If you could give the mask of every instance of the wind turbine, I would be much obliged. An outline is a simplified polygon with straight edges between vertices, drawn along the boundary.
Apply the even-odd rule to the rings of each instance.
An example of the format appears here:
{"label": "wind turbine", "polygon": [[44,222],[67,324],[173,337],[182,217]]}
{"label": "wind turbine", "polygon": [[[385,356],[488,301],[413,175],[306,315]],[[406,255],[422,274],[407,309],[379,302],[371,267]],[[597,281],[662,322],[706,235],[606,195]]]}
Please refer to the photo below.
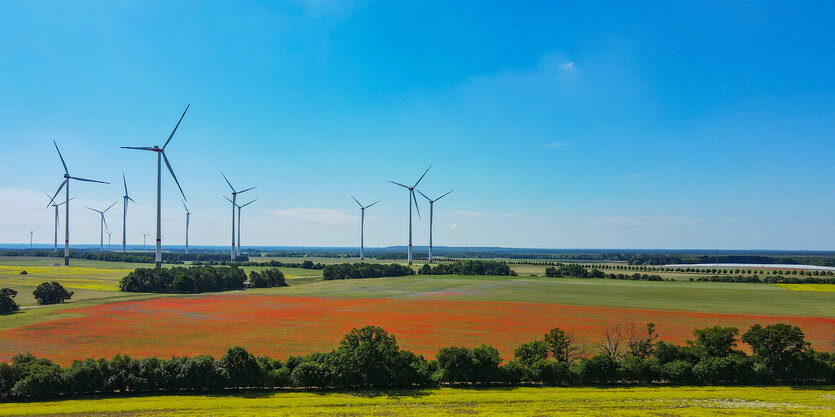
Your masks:
{"label": "wind turbine", "polygon": [[432,261],[432,250],[433,242],[432,238],[433,222],[433,211],[434,203],[452,192],[452,190],[434,199],[435,200],[431,199],[419,190],[417,190],[421,195],[429,201],[430,207],[430,228],[429,243],[428,262],[431,263]]}
{"label": "wind turbine", "polygon": [[55,199],[62,188],[66,187],[66,195],[64,203],[65,205],[65,235],[64,258],[64,264],[69,266],[69,187],[70,179],[74,180],[86,182],[109,184],[108,182],[74,177],[70,176],[65,162],[57,146],[57,144],[53,139],[53,142],[61,160],[64,170],[65,170],[64,179],[56,192],[51,199],[47,207],[51,204],[53,204]]}
{"label": "wind turbine", "polygon": [[161,246],[161,164],[163,159],[167,167],[179,189],[182,195],[184,200],[186,200],[184,193],[165,154],[165,149],[171,140],[187,111],[190,106],[189,103],[168,138],[161,148],[157,146],[149,147],[121,147],[124,149],[151,151],[157,153],[157,201],[156,244],[155,265],[157,269],[161,268],[162,259]]}
{"label": "wind turbine", "polygon": [[109,230],[104,233],[107,233],[108,237],[108,250],[112,249],[111,248],[111,239],[113,231],[109,231]]}
{"label": "wind turbine", "polygon": [[105,218],[105,213],[117,203],[115,202],[102,211],[87,207],[90,210],[96,212],[100,214],[100,251],[103,252],[103,237],[105,230],[107,226]]}
{"label": "wind turbine", "polygon": [[[58,207],[66,203],[67,202],[62,202],[57,204],[53,201],[50,201],[50,205],[54,206],[55,211],[54,226],[54,252],[55,250],[57,253],[58,247],[57,248],[58,239],[59,214]],[[51,197],[45,192],[47,199]],[[69,199],[71,200],[75,198],[74,197]]]}
{"label": "wind turbine", "polygon": [[33,249],[33,235],[34,231],[32,230],[30,230],[30,250]]}
{"label": "wind turbine", "polygon": [[148,235],[148,234],[143,232],[143,252],[146,251],[146,238]]}
{"label": "wind turbine", "polygon": [[125,191],[125,195],[123,197],[123,228],[122,253],[126,252],[126,217],[129,200],[130,201],[135,203],[135,201],[130,197],[127,189],[125,176],[123,171],[123,182]]}
{"label": "wind turbine", "polygon": [[[238,241],[237,250],[237,256],[240,256],[241,244],[241,237],[240,239],[241,227],[240,223],[241,221],[241,209],[246,206],[258,200],[255,199],[245,204],[241,205],[234,204],[238,208],[237,217],[237,243]],[[228,198],[224,196],[227,200],[231,202]]]}
{"label": "wind turbine", "polygon": [[253,189],[258,186],[251,187],[240,191],[236,191],[229,181],[221,171],[221,174],[225,180],[232,190],[232,199],[226,199],[232,203],[232,239],[231,256],[231,260],[234,261],[238,253],[236,250],[235,219],[235,210],[237,206],[237,195]]}
{"label": "wind turbine", "polygon": [[360,256],[361,260],[364,260],[364,213],[366,209],[378,203],[379,200],[372,203],[367,206],[363,206],[352,194],[352,199],[360,206],[361,210],[361,237]]}
{"label": "wind turbine", "polygon": [[190,212],[189,211],[189,210],[184,201],[183,200],[183,205],[186,211],[186,223],[185,244],[185,253],[188,253],[188,238],[189,226],[190,214],[194,214]]}
{"label": "wind turbine", "polygon": [[409,233],[408,256],[408,264],[411,265],[412,263],[412,202],[414,202],[419,218],[420,218],[419,208],[417,202],[414,192],[415,188],[423,178],[431,167],[431,164],[427,169],[414,185],[410,187],[393,181],[388,181],[394,184],[406,188],[409,192]]}

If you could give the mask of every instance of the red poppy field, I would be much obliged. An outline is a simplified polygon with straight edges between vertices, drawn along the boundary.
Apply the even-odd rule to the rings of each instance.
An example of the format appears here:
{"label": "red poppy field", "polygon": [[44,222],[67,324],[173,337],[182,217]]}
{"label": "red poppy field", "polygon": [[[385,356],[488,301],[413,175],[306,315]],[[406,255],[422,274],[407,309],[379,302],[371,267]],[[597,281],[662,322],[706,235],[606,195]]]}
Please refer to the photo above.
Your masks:
{"label": "red poppy field", "polygon": [[755,323],[765,324],[783,322],[800,326],[816,349],[833,350],[835,318],[702,313],[664,310],[650,310],[519,302],[337,298],[272,295],[236,294],[193,298],[166,298],[111,303],[69,310],[81,316],[44,322],[0,331],[0,360],[7,360],[18,352],[28,352],[50,358],[62,364],[86,357],[109,357],[122,352],[135,357],[210,354],[219,357],[228,347],[240,345],[257,354],[268,354],[278,358],[332,349],[351,328],[377,324],[397,336],[401,347],[432,357],[440,347],[452,345],[471,346],[485,342],[496,346],[505,358],[511,358],[513,349],[522,343],[541,337],[549,328],[558,327],[573,331],[583,343],[592,344],[598,341],[603,326],[655,323],[662,340],[681,343],[690,337],[694,328],[712,325],[733,325],[743,331]]}

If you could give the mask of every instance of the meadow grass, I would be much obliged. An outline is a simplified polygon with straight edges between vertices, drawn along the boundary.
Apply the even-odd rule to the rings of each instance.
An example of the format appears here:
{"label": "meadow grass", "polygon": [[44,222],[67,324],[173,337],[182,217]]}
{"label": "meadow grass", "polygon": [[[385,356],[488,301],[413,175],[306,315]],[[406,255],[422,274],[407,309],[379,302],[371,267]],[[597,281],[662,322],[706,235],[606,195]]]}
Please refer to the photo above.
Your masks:
{"label": "meadow grass", "polygon": [[575,305],[591,305],[626,308],[693,311],[717,313],[835,317],[835,292],[790,291],[774,285],[760,284],[666,281],[661,282],[566,278],[465,276],[443,275],[439,276],[418,276],[313,282],[302,286],[272,289],[266,293],[335,297],[385,298],[395,297],[429,299],[439,293],[446,299],[490,301],[515,301]]}
{"label": "meadow grass", "polygon": [[77,415],[116,416],[287,416],[325,415],[426,416],[459,415],[482,416],[517,416],[553,415],[576,416],[628,416],[647,415],[670,416],[781,416],[831,416],[835,411],[835,400],[830,387],[644,387],[622,388],[530,388],[487,388],[483,389],[443,388],[416,390],[357,392],[236,392],[213,394],[173,395],[97,398],[43,402],[0,404],[0,416],[23,416],[28,415],[51,416]]}

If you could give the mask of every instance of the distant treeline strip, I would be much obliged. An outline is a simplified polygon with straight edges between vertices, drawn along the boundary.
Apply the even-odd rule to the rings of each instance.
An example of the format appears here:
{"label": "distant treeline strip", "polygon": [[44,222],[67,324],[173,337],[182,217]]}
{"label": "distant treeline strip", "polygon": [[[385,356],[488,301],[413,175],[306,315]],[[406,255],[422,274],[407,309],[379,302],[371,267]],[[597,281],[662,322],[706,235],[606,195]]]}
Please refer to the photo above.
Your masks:
{"label": "distant treeline strip", "polygon": [[[495,346],[482,345],[471,348],[451,346],[440,349],[433,361],[399,348],[395,337],[379,327],[371,326],[352,330],[333,351],[325,353],[313,353],[303,357],[291,356],[283,362],[266,356],[257,357],[240,347],[231,348],[218,360],[208,356],[134,359],[125,355],[117,355],[111,359],[87,359],[63,368],[49,360],[28,354],[18,354],[8,363],[0,363],[0,400],[21,401],[92,394],[129,394],[233,389],[320,388],[346,388],[357,389],[451,385],[502,385],[599,386],[644,384],[667,385],[764,385],[835,384],[835,354],[815,351],[810,348],[801,329],[787,324],[755,325],[740,337],[738,328],[717,326],[693,330],[694,339],[681,346],[660,341],[651,322],[644,329],[615,327],[603,329],[604,342],[598,345],[592,354],[586,354],[572,334],[555,327],[541,338],[521,345],[514,352],[514,359],[505,363]],[[751,355],[739,349],[739,341],[750,346]]]}
{"label": "distant treeline strip", "polygon": [[422,275],[447,275],[451,274],[464,275],[484,275],[507,276],[517,276],[516,272],[510,269],[507,263],[498,261],[468,260],[458,261],[453,263],[439,264],[433,267],[428,264],[424,264],[417,272]]}
{"label": "distant treeline strip", "polygon": [[[119,262],[142,263],[154,263],[154,252],[123,252],[104,251],[106,252],[88,250],[84,251],[70,250],[69,254],[71,258],[104,261]],[[217,262],[229,260],[229,254],[213,253],[192,253],[162,252],[163,262],[175,264],[182,263],[186,261],[213,261]],[[23,256],[46,257],[63,257],[63,248],[58,252],[51,250],[36,249],[32,250],[4,250],[0,251],[0,256]],[[244,262],[249,261],[245,254],[238,257],[240,261]]]}
{"label": "distant treeline strip", "polygon": [[237,267],[221,267],[193,266],[191,267],[177,267],[157,269],[153,268],[138,268],[131,272],[120,281],[120,290],[126,292],[180,293],[194,293],[223,291],[243,288],[247,277],[245,272]]}

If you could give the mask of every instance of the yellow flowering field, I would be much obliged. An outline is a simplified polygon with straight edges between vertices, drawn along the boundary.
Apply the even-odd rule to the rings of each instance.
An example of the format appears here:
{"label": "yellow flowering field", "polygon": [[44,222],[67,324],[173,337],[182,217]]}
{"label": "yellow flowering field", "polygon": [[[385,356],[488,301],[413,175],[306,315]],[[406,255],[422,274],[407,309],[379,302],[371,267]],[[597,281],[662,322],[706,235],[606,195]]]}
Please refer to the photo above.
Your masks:
{"label": "yellow flowering field", "polygon": [[633,388],[501,388],[479,389],[449,388],[403,391],[353,393],[339,392],[265,392],[231,393],[220,395],[175,395],[73,400],[14,404],[0,404],[0,416],[35,415],[158,416],[254,416],[356,415],[441,416],[445,415],[498,416],[514,415],[523,416],[553,415],[570,416],[628,416],[651,415],[676,416],[777,416],[781,415],[804,416],[835,416],[835,394],[830,387],[637,387]]}
{"label": "yellow flowering field", "polygon": [[774,284],[780,287],[796,291],[805,291],[828,292],[835,292],[835,284]]}
{"label": "yellow flowering field", "polygon": [[[20,266],[0,265],[0,285],[36,285],[45,281],[59,281],[64,287],[94,290],[105,290],[118,291],[119,280],[126,275],[126,271],[122,269],[102,268],[75,266]],[[28,274],[20,274],[24,269]]]}

